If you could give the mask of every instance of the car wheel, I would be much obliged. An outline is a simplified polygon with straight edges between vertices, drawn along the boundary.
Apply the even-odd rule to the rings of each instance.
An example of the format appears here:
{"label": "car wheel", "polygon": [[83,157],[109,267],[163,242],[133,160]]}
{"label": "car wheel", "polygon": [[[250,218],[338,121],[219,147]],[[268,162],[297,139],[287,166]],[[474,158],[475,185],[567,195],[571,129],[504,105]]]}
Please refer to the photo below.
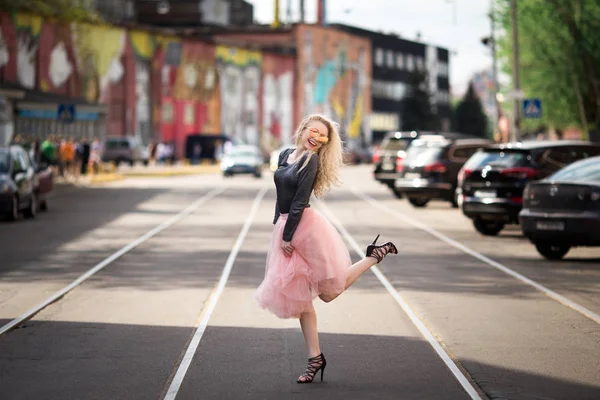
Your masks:
{"label": "car wheel", "polygon": [[547,259],[552,260],[560,260],[570,251],[570,246],[568,245],[555,244],[543,242],[539,242],[535,244],[537,250],[541,255]]}
{"label": "car wheel", "polygon": [[393,187],[392,186],[392,191],[394,194],[396,198],[401,199],[403,198],[403,193],[397,189]]}
{"label": "car wheel", "polygon": [[11,205],[11,210],[8,215],[8,219],[11,221],[15,221],[18,219],[19,213],[19,203],[17,195],[13,195]]}
{"label": "car wheel", "polygon": [[131,168],[132,167],[135,165],[135,161],[133,160],[129,160],[128,162]]}
{"label": "car wheel", "polygon": [[254,173],[254,177],[258,179],[262,177],[262,175],[261,171],[257,171]]}
{"label": "car wheel", "polygon": [[47,200],[43,200],[40,204],[40,210],[43,211],[48,211],[48,205]]}
{"label": "car wheel", "polygon": [[474,226],[477,231],[483,235],[488,236],[497,236],[504,227],[504,223],[495,221],[486,221],[480,218],[475,218],[473,221]]}
{"label": "car wheel", "polygon": [[430,198],[424,197],[409,197],[408,199],[409,203],[413,205],[414,207],[421,208],[426,206],[430,200]]}
{"label": "car wheel", "polygon": [[456,191],[454,191],[452,195],[452,197],[451,204],[453,208],[459,208],[460,206],[458,195]]}
{"label": "car wheel", "polygon": [[37,214],[37,202],[35,194],[32,194],[31,199],[29,206],[25,211],[24,213],[25,217],[30,218],[34,218]]}

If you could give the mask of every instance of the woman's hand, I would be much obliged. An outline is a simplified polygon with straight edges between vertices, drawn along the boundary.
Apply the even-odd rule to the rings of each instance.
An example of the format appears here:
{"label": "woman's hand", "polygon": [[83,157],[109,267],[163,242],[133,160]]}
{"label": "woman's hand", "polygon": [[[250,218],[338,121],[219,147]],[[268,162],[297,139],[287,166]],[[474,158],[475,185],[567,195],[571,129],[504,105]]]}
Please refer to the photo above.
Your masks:
{"label": "woman's hand", "polygon": [[284,253],[287,257],[290,257],[292,255],[293,247],[291,244],[291,242],[282,241],[282,249]]}

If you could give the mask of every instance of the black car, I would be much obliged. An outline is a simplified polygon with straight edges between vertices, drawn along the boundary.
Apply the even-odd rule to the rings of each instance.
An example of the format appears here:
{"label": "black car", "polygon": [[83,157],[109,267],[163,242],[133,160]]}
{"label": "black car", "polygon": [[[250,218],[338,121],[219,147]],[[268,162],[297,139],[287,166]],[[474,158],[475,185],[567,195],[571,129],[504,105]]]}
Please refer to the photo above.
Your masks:
{"label": "black car", "polygon": [[490,146],[477,152],[468,160],[460,171],[458,179],[460,188],[459,193],[463,214],[472,219],[476,230],[484,235],[496,235],[504,228],[505,224],[518,224],[518,217],[523,205],[523,190],[528,182],[543,179],[564,167],[576,161],[600,154],[600,145],[582,141],[535,141]]}
{"label": "black car", "polygon": [[[387,185],[390,189],[394,190],[394,182],[399,176],[399,172],[402,167],[402,161],[406,155],[406,151],[412,141],[419,136],[417,132],[390,132],[384,137],[379,150],[377,150],[373,156],[373,162],[375,166],[374,171],[375,180],[379,182]],[[402,197],[397,193],[395,192],[397,196]]]}
{"label": "black car", "polygon": [[8,147],[0,147],[0,213],[5,216],[10,220],[17,220],[19,212],[23,211],[26,217],[34,218],[36,214],[38,205],[35,194],[36,188],[38,187],[37,176],[33,166],[27,153],[21,146],[15,145]]}
{"label": "black car", "polygon": [[423,135],[413,141],[407,151],[406,157],[400,166],[399,177],[395,181],[395,190],[408,198],[409,202],[416,207],[424,207],[431,199],[441,199],[451,202],[456,208],[457,204],[456,194],[457,176],[459,171],[465,162],[479,149],[490,144],[492,140],[480,139],[465,139],[451,140],[439,135]]}
{"label": "black car", "polygon": [[557,260],[565,256],[572,246],[600,246],[600,157],[593,157],[572,164],[543,180],[528,184],[523,193],[524,201],[523,208],[519,215],[522,230],[524,234],[534,244],[541,255],[548,259]]}

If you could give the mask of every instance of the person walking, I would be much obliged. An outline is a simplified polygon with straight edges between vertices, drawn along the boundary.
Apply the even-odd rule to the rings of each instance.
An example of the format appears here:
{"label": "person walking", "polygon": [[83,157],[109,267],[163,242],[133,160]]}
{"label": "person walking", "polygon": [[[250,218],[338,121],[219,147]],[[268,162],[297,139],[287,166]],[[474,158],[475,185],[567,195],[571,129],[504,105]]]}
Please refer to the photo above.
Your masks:
{"label": "person walking", "polygon": [[278,168],[274,174],[277,198],[275,208],[274,227],[266,262],[265,277],[253,296],[261,308],[267,309],[280,318],[298,318],[307,347],[308,363],[306,371],[297,378],[297,383],[311,383],[320,370],[322,379],[327,362],[319,346],[316,313],[312,301],[318,297],[325,302],[331,302],[347,289],[367,270],[382,261],[387,254],[397,254],[397,247],[392,242],[376,245],[379,235],[367,248],[365,258],[352,265],[349,252],[342,238],[326,218],[310,207],[309,202],[312,192],[319,198],[333,186],[339,183],[339,171],[343,163],[343,150],[337,124],[323,115],[315,114],[305,117],[295,132],[295,148],[285,149],[279,156]]}

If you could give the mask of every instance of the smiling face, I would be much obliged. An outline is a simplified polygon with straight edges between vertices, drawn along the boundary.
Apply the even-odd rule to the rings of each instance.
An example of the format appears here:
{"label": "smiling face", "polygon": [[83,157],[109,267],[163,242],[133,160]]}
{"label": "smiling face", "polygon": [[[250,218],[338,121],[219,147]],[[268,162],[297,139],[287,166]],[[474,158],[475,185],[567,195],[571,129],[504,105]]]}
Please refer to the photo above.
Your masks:
{"label": "smiling face", "polygon": [[300,148],[310,151],[316,152],[320,151],[318,150],[329,141],[328,134],[328,130],[327,126],[323,123],[319,121],[310,121],[307,125],[303,130],[301,134],[301,139],[299,145]]}

